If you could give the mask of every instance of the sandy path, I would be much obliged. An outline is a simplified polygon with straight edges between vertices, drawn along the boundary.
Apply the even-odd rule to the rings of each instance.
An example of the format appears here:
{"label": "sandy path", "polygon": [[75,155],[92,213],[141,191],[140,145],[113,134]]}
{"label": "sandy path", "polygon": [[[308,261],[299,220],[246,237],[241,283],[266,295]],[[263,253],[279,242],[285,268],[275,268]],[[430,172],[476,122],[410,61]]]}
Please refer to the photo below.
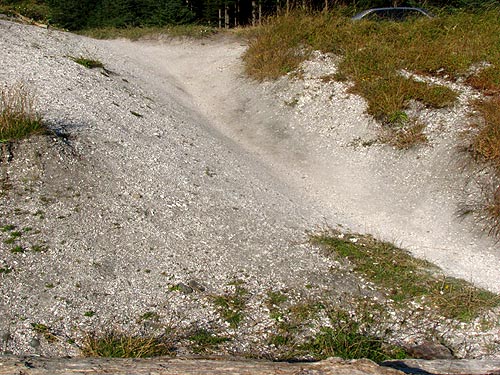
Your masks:
{"label": "sandy path", "polygon": [[493,291],[500,291],[500,250],[498,244],[489,238],[470,220],[462,220],[457,216],[468,180],[456,160],[460,158],[454,145],[464,114],[464,108],[458,106],[448,111],[430,115],[432,121],[441,127],[442,135],[431,139],[431,146],[404,153],[384,146],[360,147],[351,146],[361,139],[370,139],[376,126],[363,112],[364,104],[357,98],[346,93],[345,87],[337,83],[323,84],[314,75],[329,73],[334,69],[334,62],[323,57],[309,68],[312,72],[306,82],[301,84],[284,81],[262,85],[251,83],[243,77],[240,57],[246,47],[237,41],[213,42],[132,43],[127,41],[102,42],[106,47],[144,67],[149,82],[171,81],[183,94],[184,100],[209,119],[212,126],[253,154],[273,171],[274,175],[303,197],[304,202],[315,202],[315,212],[331,225],[342,224],[356,231],[367,232],[402,245],[410,249],[418,256],[427,258],[455,276],[470,280]]}

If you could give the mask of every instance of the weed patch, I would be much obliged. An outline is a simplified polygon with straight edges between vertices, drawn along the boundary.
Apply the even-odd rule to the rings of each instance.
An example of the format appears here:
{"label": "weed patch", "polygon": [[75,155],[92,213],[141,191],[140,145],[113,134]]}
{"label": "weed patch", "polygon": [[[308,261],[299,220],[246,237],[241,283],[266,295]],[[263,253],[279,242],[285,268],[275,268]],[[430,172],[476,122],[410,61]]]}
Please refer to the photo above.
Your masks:
{"label": "weed patch", "polygon": [[0,274],[5,274],[5,275],[10,273],[14,270],[12,268],[8,266],[3,266],[5,267],[0,267]]}
{"label": "weed patch", "polygon": [[[290,305],[285,309],[275,305],[271,313],[277,316],[279,311],[279,317],[276,321],[275,333],[268,338],[268,343],[278,349],[278,359],[285,360],[308,358],[319,360],[331,357],[340,357],[346,359],[352,359],[367,358],[377,362],[392,358],[403,358],[407,355],[402,348],[389,344],[384,338],[378,337],[373,334],[381,323],[373,314],[376,307],[359,304],[353,307],[355,312],[348,312],[338,307],[326,305],[322,302],[312,300]],[[322,322],[315,333],[311,334],[311,327],[317,326],[318,321]]]}
{"label": "weed patch", "polygon": [[327,252],[349,260],[353,265],[355,270],[382,289],[387,291],[388,297],[401,305],[409,304],[410,300],[433,309],[446,318],[456,319],[462,321],[470,321],[486,311],[500,305],[500,296],[482,289],[477,288],[462,280],[444,276],[439,268],[426,261],[414,258],[407,252],[389,243],[379,241],[368,235],[344,234],[337,231],[333,231],[328,233],[311,237],[312,242],[324,246]]}
{"label": "weed patch", "polygon": [[192,333],[188,338],[191,343],[190,349],[197,354],[205,353],[216,350],[222,344],[231,340],[228,337],[220,336],[212,332],[203,329],[199,329]]}
{"label": "weed patch", "polygon": [[14,254],[23,253],[26,251],[22,246],[18,245],[19,246],[16,246],[11,249],[11,253],[16,253]]}
{"label": "weed patch", "polygon": [[487,200],[485,204],[484,210],[488,218],[487,219],[489,227],[489,232],[490,234],[498,237],[500,234],[500,185]]}
{"label": "weed patch", "polygon": [[18,85],[3,89],[0,93],[0,143],[26,137],[32,134],[45,132],[47,130],[42,121],[42,117],[36,112],[34,106],[35,100],[34,96],[31,92],[24,84]]}
{"label": "weed patch", "polygon": [[1,227],[0,226],[0,231],[3,232],[7,232],[12,231],[17,228],[16,227],[15,225],[5,225]]}
{"label": "weed patch", "polygon": [[47,342],[52,343],[56,341],[57,341],[57,337],[53,334],[48,326],[44,324],[40,323],[31,323],[32,329],[38,334],[39,334],[43,335]]}
{"label": "weed patch", "polygon": [[500,173],[500,95],[486,100],[478,101],[474,103],[475,108],[478,112],[483,120],[483,123],[477,125],[479,131],[473,140],[472,149],[475,155],[485,161],[491,163]]}
{"label": "weed patch", "polygon": [[141,315],[140,320],[141,321],[151,320],[158,321],[160,318],[159,314],[155,312],[149,311]]}
{"label": "weed patch", "polygon": [[236,284],[234,292],[223,295],[213,297],[213,301],[214,305],[218,307],[219,312],[222,318],[227,322],[228,322],[231,328],[237,328],[244,317],[244,310],[246,306],[247,298],[248,293],[246,289],[239,284]]}
{"label": "weed patch", "polygon": [[48,251],[46,250],[48,249],[44,246],[40,245],[33,245],[31,248],[32,251],[36,253],[40,253]]}

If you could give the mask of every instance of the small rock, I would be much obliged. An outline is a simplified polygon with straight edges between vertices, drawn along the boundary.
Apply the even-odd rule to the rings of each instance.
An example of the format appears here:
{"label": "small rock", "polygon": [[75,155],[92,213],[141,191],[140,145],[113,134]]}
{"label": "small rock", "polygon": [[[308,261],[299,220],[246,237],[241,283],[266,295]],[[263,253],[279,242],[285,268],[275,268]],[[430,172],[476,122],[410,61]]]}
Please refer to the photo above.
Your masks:
{"label": "small rock", "polygon": [[36,348],[40,347],[40,342],[37,338],[33,337],[35,338],[32,338],[30,342],[30,346],[36,349]]}
{"label": "small rock", "polygon": [[193,288],[183,283],[179,283],[178,285],[177,283],[177,287],[182,293],[187,294],[193,293]]}
{"label": "small rock", "polygon": [[188,283],[188,286],[192,288],[192,289],[200,292],[204,292],[206,290],[205,286],[198,282],[199,281],[194,280],[190,280]]}
{"label": "small rock", "polygon": [[407,348],[407,351],[410,356],[416,359],[424,359],[428,360],[439,359],[453,359],[454,356],[450,349],[441,344],[429,341],[425,341],[420,344],[412,347]]}

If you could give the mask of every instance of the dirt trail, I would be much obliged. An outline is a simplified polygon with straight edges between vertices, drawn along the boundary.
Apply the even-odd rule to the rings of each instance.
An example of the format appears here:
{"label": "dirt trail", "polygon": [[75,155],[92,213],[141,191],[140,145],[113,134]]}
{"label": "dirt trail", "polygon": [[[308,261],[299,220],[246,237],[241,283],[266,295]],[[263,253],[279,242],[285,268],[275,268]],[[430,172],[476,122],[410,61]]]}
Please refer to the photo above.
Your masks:
{"label": "dirt trail", "polygon": [[304,202],[313,202],[318,214],[330,225],[341,224],[356,231],[367,232],[409,248],[418,256],[426,258],[440,266],[452,275],[470,280],[493,291],[500,292],[500,250],[498,244],[486,236],[471,219],[461,219],[458,214],[464,199],[464,188],[470,182],[458,160],[462,159],[456,147],[460,129],[467,125],[464,121],[466,108],[460,106],[427,114],[432,124],[429,128],[440,128],[430,136],[431,144],[416,150],[401,152],[382,145],[362,146],[373,141],[376,125],[364,112],[364,103],[358,98],[347,93],[345,85],[337,83],[324,83],[318,78],[335,70],[335,60],[321,55],[306,68],[305,82],[285,80],[259,85],[243,78],[241,56],[246,47],[237,40],[201,42],[152,42],[106,41],[101,44],[118,56],[132,60],[144,69],[143,80],[160,85],[163,79],[172,82],[187,105],[192,106],[209,119],[213,127],[254,155],[272,170],[274,175],[303,197]]}

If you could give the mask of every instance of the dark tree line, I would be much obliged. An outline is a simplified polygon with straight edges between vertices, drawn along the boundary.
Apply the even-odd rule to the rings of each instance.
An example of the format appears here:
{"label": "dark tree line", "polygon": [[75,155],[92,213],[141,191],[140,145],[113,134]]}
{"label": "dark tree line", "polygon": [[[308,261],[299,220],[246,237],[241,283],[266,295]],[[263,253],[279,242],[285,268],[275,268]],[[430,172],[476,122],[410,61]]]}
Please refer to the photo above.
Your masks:
{"label": "dark tree line", "polygon": [[277,14],[285,14],[293,9],[303,9],[316,11],[327,10],[340,5],[359,10],[373,7],[402,5],[428,7],[475,8],[490,4],[498,4],[500,0],[0,0],[0,4],[20,4],[28,2],[32,5],[47,5],[50,10],[50,21],[54,24],[72,30],[76,30],[95,27],[143,27],[195,23],[218,27],[231,27],[257,23],[266,16]]}

